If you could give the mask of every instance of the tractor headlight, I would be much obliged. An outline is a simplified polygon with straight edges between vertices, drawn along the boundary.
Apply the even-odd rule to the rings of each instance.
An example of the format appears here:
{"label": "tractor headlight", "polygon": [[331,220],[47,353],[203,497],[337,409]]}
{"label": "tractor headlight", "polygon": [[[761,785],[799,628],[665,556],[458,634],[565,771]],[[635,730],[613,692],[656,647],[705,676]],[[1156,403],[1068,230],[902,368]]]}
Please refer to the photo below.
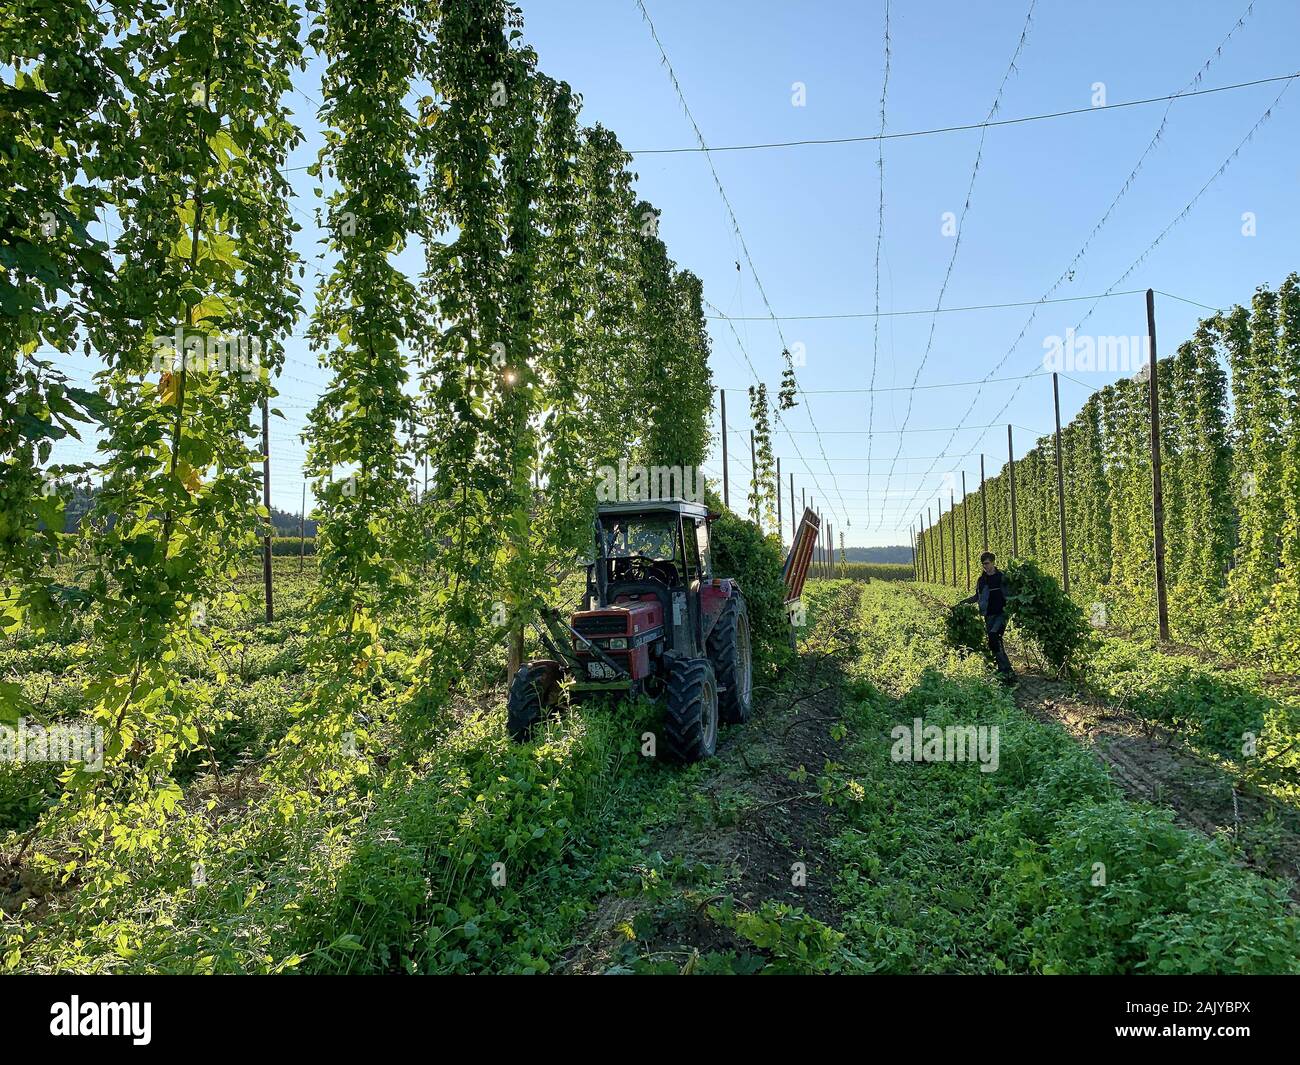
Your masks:
{"label": "tractor headlight", "polygon": [[611,638],[608,643],[609,648],[612,649],[623,650],[627,648],[627,638]]}

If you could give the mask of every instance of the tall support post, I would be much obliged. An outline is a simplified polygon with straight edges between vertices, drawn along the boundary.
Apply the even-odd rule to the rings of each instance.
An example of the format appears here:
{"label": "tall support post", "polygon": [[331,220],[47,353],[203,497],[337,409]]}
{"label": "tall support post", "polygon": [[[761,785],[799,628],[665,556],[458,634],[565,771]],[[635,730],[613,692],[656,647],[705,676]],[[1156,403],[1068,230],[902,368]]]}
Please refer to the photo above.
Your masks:
{"label": "tall support post", "polygon": [[968,499],[966,491],[966,477],[964,469],[962,475],[963,497],[963,521],[966,587],[969,592],[971,586],[970,577],[970,539],[969,532]]}
{"label": "tall support post", "polygon": [[819,516],[821,531],[819,538],[819,542],[821,561],[821,570],[823,577],[827,576],[828,570],[828,564],[826,552],[825,532],[828,524],[826,520],[819,510]]}
{"label": "tall support post", "polygon": [[909,544],[911,548],[913,575],[915,581],[917,569],[917,545],[916,534],[914,526],[909,525]]}
{"label": "tall support post", "polygon": [[[428,479],[429,460],[426,452],[423,463],[423,485],[421,497],[422,516],[422,523],[426,531],[426,540],[427,542],[428,517],[429,511],[427,505]],[[428,549],[427,544],[421,548],[421,575],[425,574],[427,570]]]}
{"label": "tall support post", "polygon": [[948,584],[948,558],[944,553],[944,499],[940,494],[939,501],[939,584]]}
{"label": "tall support post", "polygon": [[828,522],[827,527],[828,568],[828,577],[834,577],[835,573],[833,525]]}
{"label": "tall support post", "polygon": [[821,549],[820,522],[821,517],[819,508],[815,507],[815,497],[809,497],[807,505],[818,517],[819,522],[818,531],[814,545],[813,554],[810,560],[810,567],[812,572],[816,572]]}
{"label": "tall support post", "polygon": [[789,475],[790,501],[790,508],[792,527],[792,543],[797,536],[798,524],[801,514],[797,512],[795,507],[794,486],[794,476],[792,472]]}
{"label": "tall support post", "polygon": [[820,558],[822,550],[821,528],[822,528],[820,509],[815,507],[815,496],[809,500],[809,507],[818,518],[818,531],[816,535],[811,563],[813,572],[818,572],[820,564]]}
{"label": "tall support post", "polygon": [[818,527],[813,544],[812,554],[810,560],[810,573],[814,575],[818,575],[820,568],[820,559],[822,548],[820,517],[820,512],[815,506],[810,504],[810,508],[817,517],[819,522]]}
{"label": "tall support post", "polygon": [[826,566],[824,531],[826,527],[826,523],[819,507],[817,511],[819,522],[818,551],[820,566],[820,571],[823,577],[825,576]]}
{"label": "tall support post", "polygon": [[306,481],[305,470],[303,471],[303,478],[302,499],[300,517],[300,574],[303,570],[305,565],[305,509]]}
{"label": "tall support post", "polygon": [[955,491],[950,493],[950,534],[952,554],[952,571],[954,587],[958,587],[958,573],[956,543],[956,522],[955,499]]}
{"label": "tall support post", "polygon": [[1068,595],[1070,588],[1065,498],[1064,492],[1063,453],[1060,411],[1058,374],[1053,371],[1052,378],[1055,420],[1055,452],[1058,494],[1058,516],[1061,546],[1061,566],[1063,591]]}
{"label": "tall support post", "polygon": [[728,432],[727,425],[725,389],[720,389],[720,410],[722,454],[723,500],[725,508],[730,509],[729,496]]}
{"label": "tall support post", "polygon": [[262,446],[264,458],[263,469],[263,502],[267,512],[268,527],[263,541],[263,567],[265,610],[265,619],[269,624],[274,618],[272,591],[272,539],[273,527],[270,523],[271,519],[269,424],[269,396],[262,395]]}
{"label": "tall support post", "polygon": [[984,456],[982,453],[980,457],[981,481],[980,491],[983,535],[983,551],[989,551],[988,521],[987,508],[987,500],[985,492],[985,463]]}
{"label": "tall support post", "polygon": [[1016,502],[1016,486],[1013,445],[1012,427],[1009,423],[1007,429],[1008,451],[1008,460],[1010,495],[1011,528],[1012,542],[1012,557],[1018,557],[1017,507]]}
{"label": "tall support post", "polygon": [[1157,351],[1153,290],[1147,289],[1146,297],[1149,349],[1148,375],[1150,410],[1150,442],[1152,473],[1154,550],[1158,632],[1160,641],[1169,640],[1169,628],[1166,583],[1164,524],[1164,509],[1160,447],[1160,414],[1158,384]]}
{"label": "tall support post", "polygon": [[779,455],[776,459],[775,488],[777,521],[776,532],[779,539],[783,542],[783,532],[781,466],[781,461]]}
{"label": "tall support post", "polygon": [[933,557],[933,547],[931,534],[933,527],[930,507],[927,506],[926,533],[927,578],[930,583],[933,583],[935,564]]}

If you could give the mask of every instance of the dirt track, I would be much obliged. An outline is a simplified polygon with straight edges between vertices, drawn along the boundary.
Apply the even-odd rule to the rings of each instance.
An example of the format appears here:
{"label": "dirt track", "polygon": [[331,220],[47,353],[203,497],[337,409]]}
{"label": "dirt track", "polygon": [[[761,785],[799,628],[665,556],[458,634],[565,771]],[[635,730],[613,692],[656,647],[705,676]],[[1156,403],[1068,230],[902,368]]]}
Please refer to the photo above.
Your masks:
{"label": "dirt track", "polygon": [[[754,910],[767,901],[789,904],[828,924],[836,926],[838,915],[831,891],[834,878],[826,866],[831,809],[815,793],[814,778],[827,762],[839,759],[839,744],[829,735],[844,699],[838,662],[848,651],[844,629],[832,624],[805,643],[800,660],[777,690],[756,691],[754,716],[746,726],[724,730],[716,759],[711,762],[687,819],[647,841],[641,891],[605,897],[558,968],[576,974],[615,971],[635,960],[669,962],[688,972],[701,955],[713,951],[744,953],[754,949],[709,915],[709,906],[733,898],[737,909]],[[806,885],[794,886],[795,862],[806,867]],[[790,778],[802,769],[809,775],[802,783]],[[857,596],[852,596],[847,608],[856,609]]]}
{"label": "dirt track", "polygon": [[1223,768],[1183,746],[1177,734],[1127,714],[1121,709],[1076,691],[1067,684],[1036,675],[1024,675],[1014,694],[1019,707],[1041,720],[1054,721],[1087,746],[1109,767],[1112,777],[1130,797],[1169,807],[1179,822],[1210,836],[1225,834],[1241,846],[1247,863],[1276,877],[1293,880],[1292,895],[1300,901],[1300,811],[1273,798],[1234,788],[1233,779]]}
{"label": "dirt track", "polygon": [[[1035,672],[1012,633],[1007,645],[1021,679],[1015,690],[1016,705],[1035,718],[1056,723],[1092,750],[1129,797],[1170,808],[1180,823],[1212,837],[1223,835],[1239,846],[1244,862],[1272,876],[1292,880],[1292,895],[1300,901],[1300,811],[1272,797],[1234,787],[1234,780],[1223,768],[1186,747],[1177,733],[1153,724],[1065,683]],[[948,609],[945,602],[915,587],[912,592],[937,612]]]}

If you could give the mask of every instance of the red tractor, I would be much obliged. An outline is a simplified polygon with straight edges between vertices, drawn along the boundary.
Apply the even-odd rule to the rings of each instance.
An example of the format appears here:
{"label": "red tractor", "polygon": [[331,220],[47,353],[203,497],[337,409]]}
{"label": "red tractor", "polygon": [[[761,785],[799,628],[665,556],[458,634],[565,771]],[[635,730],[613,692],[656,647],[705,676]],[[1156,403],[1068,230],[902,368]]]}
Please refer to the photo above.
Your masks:
{"label": "red tractor", "polygon": [[664,702],[664,723],[659,740],[670,757],[688,763],[712,756],[716,748],[719,723],[746,722],[752,710],[752,665],[749,617],[737,581],[713,576],[709,544],[709,524],[713,517],[702,504],[675,499],[642,503],[600,504],[595,520],[595,558],[588,566],[583,607],[566,622],[556,610],[542,615],[547,631],[538,633],[553,658],[525,663],[515,674],[508,698],[508,729],[513,739],[523,742],[557,706],[562,696],[561,678],[573,678],[567,688],[572,699],[590,693],[643,694]]}

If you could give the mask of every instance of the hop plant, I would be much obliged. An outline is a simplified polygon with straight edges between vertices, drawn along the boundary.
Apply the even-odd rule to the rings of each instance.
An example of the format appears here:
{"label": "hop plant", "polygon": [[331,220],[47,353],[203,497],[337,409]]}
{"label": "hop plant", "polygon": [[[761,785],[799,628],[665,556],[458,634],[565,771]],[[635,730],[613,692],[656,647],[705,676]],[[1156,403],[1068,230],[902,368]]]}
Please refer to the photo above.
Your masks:
{"label": "hop plant", "polygon": [[949,645],[955,648],[980,653],[985,650],[985,629],[976,607],[968,603],[958,603],[945,616],[945,636]]}
{"label": "hop plant", "polygon": [[1063,590],[1058,582],[1030,559],[1012,559],[1005,572],[1008,591],[1007,613],[1025,635],[1036,644],[1050,665],[1062,674],[1068,672],[1090,652],[1094,644],[1094,636],[1081,608]]}
{"label": "hop plant", "polygon": [[781,384],[778,395],[778,406],[781,411],[792,409],[797,405],[797,381],[791,364],[789,351],[785,350],[782,354],[786,362],[782,372]]}

